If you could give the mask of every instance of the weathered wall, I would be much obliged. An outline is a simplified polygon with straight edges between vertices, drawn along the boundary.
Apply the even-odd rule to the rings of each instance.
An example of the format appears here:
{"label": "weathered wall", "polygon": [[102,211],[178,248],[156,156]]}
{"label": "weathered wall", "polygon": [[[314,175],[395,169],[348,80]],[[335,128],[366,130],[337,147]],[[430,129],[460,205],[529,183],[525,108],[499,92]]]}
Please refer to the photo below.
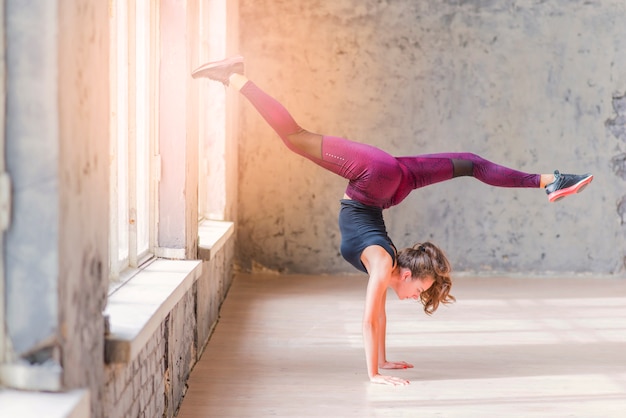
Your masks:
{"label": "weathered wall", "polygon": [[232,236],[210,259],[204,259],[202,273],[192,288],[176,305],[163,320],[159,328],[151,337],[147,344],[132,361],[126,364],[109,364],[104,369],[104,381],[101,390],[102,400],[93,417],[173,417],[179,408],[186,390],[186,384],[190,373],[200,356],[218,319],[218,312],[232,281],[232,269],[234,254],[235,240]]}
{"label": "weathered wall", "polygon": [[58,103],[59,107],[58,119],[60,139],[59,156],[56,162],[59,179],[58,240],[57,244],[60,257],[58,282],[59,292],[59,314],[64,389],[89,388],[92,413],[97,418],[96,409],[101,401],[101,386],[104,372],[101,365],[104,360],[104,321],[102,317],[109,284],[109,236],[108,231],[109,207],[109,125],[109,85],[104,81],[109,77],[108,56],[109,49],[108,6],[87,0],[58,1],[58,20],[60,29],[57,38],[59,49]]}
{"label": "weathered wall", "polygon": [[9,353],[9,361],[15,364],[40,364],[40,373],[47,378],[35,377],[37,368],[29,368],[26,384],[14,379],[7,383],[26,388],[64,389],[89,388],[93,405],[98,402],[103,369],[93,366],[103,362],[104,323],[102,316],[108,284],[108,95],[108,84],[100,82],[108,78],[108,6],[84,0],[32,4],[16,1],[6,1],[7,67],[7,163],[13,185],[11,222],[6,237],[6,273],[7,328],[14,353]]}
{"label": "weathered wall", "polygon": [[[457,271],[623,273],[626,228],[622,223],[625,179],[616,174],[626,144],[612,133],[611,124],[618,117],[612,99],[626,94],[626,4],[621,0],[577,1],[436,1],[322,0],[307,2],[269,0],[240,0],[241,52],[247,59],[247,75],[287,106],[301,126],[316,132],[341,136],[378,146],[396,156],[436,152],[470,151],[496,162],[530,172],[594,172],[595,182],[581,195],[550,205],[543,190],[494,189],[467,177],[419,190],[398,206],[385,212],[389,233],[399,248],[421,240],[432,240],[445,248]],[[289,152],[249,104],[242,101],[242,130],[240,144],[239,259],[244,269],[260,265],[276,270],[309,273],[355,271],[339,256],[338,203],[346,182]]]}
{"label": "weathered wall", "polygon": [[57,6],[55,2],[42,3],[26,7],[18,1],[6,1],[7,72],[7,100],[6,137],[7,167],[12,183],[12,216],[6,235],[6,284],[7,330],[16,355],[21,355],[44,341],[55,341],[58,328],[58,308],[57,279],[59,273],[58,228],[57,220],[59,195],[58,164],[59,135],[56,114],[58,110],[56,80],[58,76],[57,66],[57,46],[54,41],[57,30]]}

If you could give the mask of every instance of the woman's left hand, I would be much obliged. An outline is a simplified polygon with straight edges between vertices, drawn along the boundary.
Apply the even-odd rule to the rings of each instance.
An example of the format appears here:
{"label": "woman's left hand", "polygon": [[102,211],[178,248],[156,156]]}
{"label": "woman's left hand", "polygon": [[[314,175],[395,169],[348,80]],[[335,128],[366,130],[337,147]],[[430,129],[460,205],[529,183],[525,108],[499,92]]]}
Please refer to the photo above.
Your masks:
{"label": "woman's left hand", "polygon": [[383,369],[404,369],[411,368],[415,367],[413,365],[403,361],[387,361],[378,366]]}

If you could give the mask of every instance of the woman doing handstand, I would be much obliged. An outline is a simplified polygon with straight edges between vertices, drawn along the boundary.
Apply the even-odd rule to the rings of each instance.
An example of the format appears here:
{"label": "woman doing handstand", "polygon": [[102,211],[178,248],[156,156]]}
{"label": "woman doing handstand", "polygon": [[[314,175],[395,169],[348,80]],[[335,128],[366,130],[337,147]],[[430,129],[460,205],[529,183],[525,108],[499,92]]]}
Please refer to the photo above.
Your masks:
{"label": "woman doing handstand", "polygon": [[541,174],[528,174],[495,164],[471,153],[447,153],[400,157],[394,157],[377,148],[338,137],[315,134],[300,127],[282,105],[260,89],[243,75],[244,66],[242,57],[234,57],[222,61],[205,64],[192,73],[193,78],[205,77],[234,87],[249,101],[276,132],[290,150],[343,177],[349,181],[340,209],[339,224],[342,236],[341,247],[342,256],[357,269],[369,275],[363,321],[363,331],[368,374],[371,382],[395,385],[409,384],[407,380],[378,373],[380,369],[412,368],[411,364],[401,361],[388,361],[386,357],[386,322],[385,305],[387,288],[391,288],[401,300],[409,298],[421,301],[427,314],[432,314],[441,303],[449,303],[455,300],[450,291],[452,285],[450,264],[442,251],[429,241],[398,252],[386,231],[382,211],[401,202],[414,189],[461,176],[471,176],[487,184],[500,187],[545,188],[550,202],[580,191],[592,181],[593,175]]}

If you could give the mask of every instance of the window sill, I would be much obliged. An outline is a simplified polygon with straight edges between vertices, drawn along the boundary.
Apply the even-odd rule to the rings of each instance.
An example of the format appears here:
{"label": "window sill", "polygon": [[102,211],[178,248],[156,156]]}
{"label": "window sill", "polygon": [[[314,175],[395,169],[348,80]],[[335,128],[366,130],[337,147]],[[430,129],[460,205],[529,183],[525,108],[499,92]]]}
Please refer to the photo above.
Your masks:
{"label": "window sill", "polygon": [[62,393],[29,392],[13,390],[0,390],[0,417],[6,417],[35,418],[45,417],[50,418],[78,418],[90,416],[90,407],[89,392],[86,390],[78,390]]}
{"label": "window sill", "polygon": [[191,288],[202,272],[202,260],[211,260],[230,238],[234,232],[234,224],[230,222],[204,220],[199,225],[199,260],[176,260],[156,259],[139,271],[129,280],[110,294],[104,314],[108,321],[108,331],[105,343],[105,362],[110,363],[127,363],[133,360],[144,347],[174,307]]}
{"label": "window sill", "polygon": [[233,234],[234,232],[234,222],[204,220],[199,223],[198,234],[199,238],[198,247],[198,254],[200,259],[205,260],[211,260]]}
{"label": "window sill", "polygon": [[191,288],[194,282],[200,277],[202,269],[201,261],[193,260],[171,260],[157,259],[150,264],[109,297],[105,313],[108,320],[108,332],[105,342],[105,362],[110,363],[129,363],[144,348],[151,337],[157,330],[165,318],[177,303]]}

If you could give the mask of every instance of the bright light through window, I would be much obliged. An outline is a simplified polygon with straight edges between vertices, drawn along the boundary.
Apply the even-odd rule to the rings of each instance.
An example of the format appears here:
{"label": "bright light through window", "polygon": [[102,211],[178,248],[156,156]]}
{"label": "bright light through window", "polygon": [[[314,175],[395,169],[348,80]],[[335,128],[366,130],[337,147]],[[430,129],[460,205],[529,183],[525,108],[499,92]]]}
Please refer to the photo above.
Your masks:
{"label": "bright light through window", "polygon": [[111,266],[111,276],[116,279],[125,268],[137,267],[149,256],[150,244],[150,178],[151,134],[150,129],[151,103],[150,84],[151,74],[151,40],[150,36],[151,16],[150,0],[137,0],[129,6],[128,2],[121,0],[114,0],[112,5],[111,24],[111,132],[115,136],[111,141],[111,211],[112,215],[110,232]]}
{"label": "bright light through window", "polygon": [[[200,93],[200,112],[199,130],[200,134],[199,155],[199,216],[205,219],[224,220],[224,215],[226,203],[225,130],[226,123],[225,100],[225,89],[220,83],[199,83]],[[200,62],[222,59],[226,54],[226,2],[222,0],[210,0],[201,4],[199,26],[200,30],[201,48],[199,56],[204,59]]]}
{"label": "bright light through window", "polygon": [[149,0],[138,0],[136,14],[136,74],[135,78],[136,94],[136,110],[135,114],[136,120],[136,177],[136,210],[137,258],[141,259],[149,250],[149,193],[150,169],[149,160],[150,152],[149,111],[149,73],[150,46],[149,37],[150,19]]}

